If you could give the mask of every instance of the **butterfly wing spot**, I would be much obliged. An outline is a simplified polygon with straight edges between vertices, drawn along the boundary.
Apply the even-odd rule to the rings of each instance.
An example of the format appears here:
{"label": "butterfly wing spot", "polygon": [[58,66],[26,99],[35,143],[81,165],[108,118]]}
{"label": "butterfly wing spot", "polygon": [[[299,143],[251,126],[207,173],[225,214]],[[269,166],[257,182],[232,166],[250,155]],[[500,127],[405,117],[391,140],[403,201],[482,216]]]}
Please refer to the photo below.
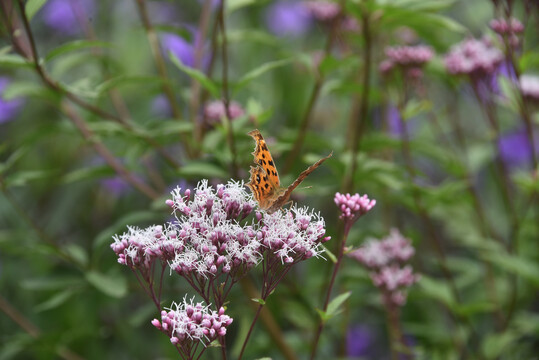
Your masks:
{"label": "butterfly wing spot", "polygon": [[255,148],[253,153],[254,157],[254,162],[262,167],[268,176],[269,180],[276,188],[280,187],[280,181],[277,170],[274,164],[273,159],[265,141],[261,134],[258,130],[254,130],[248,133],[256,142]]}

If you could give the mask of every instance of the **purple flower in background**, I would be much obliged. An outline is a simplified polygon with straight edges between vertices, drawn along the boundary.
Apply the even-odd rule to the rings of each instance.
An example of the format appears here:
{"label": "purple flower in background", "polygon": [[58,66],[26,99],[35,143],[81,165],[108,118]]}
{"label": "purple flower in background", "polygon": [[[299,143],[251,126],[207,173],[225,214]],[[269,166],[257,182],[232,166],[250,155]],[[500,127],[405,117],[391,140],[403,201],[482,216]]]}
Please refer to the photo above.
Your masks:
{"label": "purple flower in background", "polygon": [[130,185],[123,179],[119,176],[114,176],[116,177],[113,177],[101,180],[101,186],[109,193],[116,196],[120,196],[124,194],[130,189]]}
{"label": "purple flower in background", "polygon": [[[161,34],[161,43],[162,49],[167,59],[169,51],[180,60],[185,65],[189,67],[195,67],[196,45],[198,41],[202,41],[195,30],[191,30],[193,41],[189,42],[177,34],[169,33]],[[204,69],[208,67],[210,59],[205,50],[205,45],[202,52],[202,59],[201,63]]]}
{"label": "purple flower in background", "polygon": [[[500,137],[498,141],[498,145],[501,158],[510,168],[516,168],[521,167],[531,162],[531,154],[532,148],[527,135],[524,129],[509,133]],[[534,136],[534,144],[537,150],[539,147],[539,142],[537,136]]]}
{"label": "purple flower in background", "polygon": [[59,32],[69,35],[77,34],[81,29],[80,22],[89,20],[94,15],[95,11],[95,5],[93,0],[52,0],[47,2],[43,9],[43,18],[45,23],[50,27]]}
{"label": "purple flower in background", "polygon": [[194,67],[195,57],[195,49],[193,45],[178,35],[170,33],[166,33],[161,36],[161,42],[162,48],[164,52],[167,57],[169,52],[175,56],[185,65],[190,67]]}
{"label": "purple flower in background", "polygon": [[161,94],[152,99],[151,106],[151,113],[156,116],[164,118],[167,118],[172,117],[172,111],[169,100],[168,99],[165,95]]}
{"label": "purple flower in background", "polygon": [[21,107],[24,101],[22,98],[18,98],[9,100],[4,99],[3,93],[10,82],[10,79],[7,77],[0,77],[0,124],[12,120],[17,113]]}
{"label": "purple flower in background", "polygon": [[302,3],[295,1],[280,0],[270,5],[266,13],[265,20],[270,31],[276,35],[281,36],[299,36],[307,32],[311,24],[311,18],[308,11]]}
{"label": "purple flower in background", "polygon": [[347,333],[346,342],[346,352],[347,356],[352,357],[357,357],[366,356],[368,352],[369,348],[372,343],[372,335],[367,326],[357,325],[350,328]]}
{"label": "purple flower in background", "polygon": [[390,135],[395,137],[400,138],[404,132],[406,125],[401,118],[398,109],[394,106],[390,106],[387,110],[386,121],[387,119],[387,129]]}

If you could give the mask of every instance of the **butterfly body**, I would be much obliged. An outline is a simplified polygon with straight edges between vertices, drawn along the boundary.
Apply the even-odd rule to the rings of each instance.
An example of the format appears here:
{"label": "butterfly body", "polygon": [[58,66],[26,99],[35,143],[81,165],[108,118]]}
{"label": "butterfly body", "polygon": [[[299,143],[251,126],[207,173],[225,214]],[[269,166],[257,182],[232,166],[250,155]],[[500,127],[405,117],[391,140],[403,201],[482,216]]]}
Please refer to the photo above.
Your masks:
{"label": "butterfly body", "polygon": [[251,190],[261,209],[265,210],[271,213],[282,207],[288,200],[292,191],[312,172],[324,161],[333,155],[331,154],[321,159],[301,173],[297,179],[289,187],[281,187],[277,170],[274,162],[266,143],[259,130],[254,130],[248,133],[256,142],[255,149],[253,153],[254,157],[255,166],[251,166],[250,173],[250,180],[247,185]]}

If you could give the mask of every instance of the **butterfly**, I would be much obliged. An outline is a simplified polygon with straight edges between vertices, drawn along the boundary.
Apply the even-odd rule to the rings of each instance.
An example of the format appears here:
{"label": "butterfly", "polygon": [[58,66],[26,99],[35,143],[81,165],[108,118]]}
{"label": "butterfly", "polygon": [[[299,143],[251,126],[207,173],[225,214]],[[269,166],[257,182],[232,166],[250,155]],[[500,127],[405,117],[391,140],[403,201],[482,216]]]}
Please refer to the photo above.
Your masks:
{"label": "butterfly", "polygon": [[261,209],[265,210],[271,213],[282,207],[288,200],[293,190],[311,173],[333,154],[332,152],[327,156],[319,160],[301,173],[297,179],[289,187],[281,187],[278,173],[273,159],[265,141],[259,130],[256,129],[248,133],[256,142],[255,148],[253,153],[255,165],[250,167],[250,180],[247,185],[251,190]]}

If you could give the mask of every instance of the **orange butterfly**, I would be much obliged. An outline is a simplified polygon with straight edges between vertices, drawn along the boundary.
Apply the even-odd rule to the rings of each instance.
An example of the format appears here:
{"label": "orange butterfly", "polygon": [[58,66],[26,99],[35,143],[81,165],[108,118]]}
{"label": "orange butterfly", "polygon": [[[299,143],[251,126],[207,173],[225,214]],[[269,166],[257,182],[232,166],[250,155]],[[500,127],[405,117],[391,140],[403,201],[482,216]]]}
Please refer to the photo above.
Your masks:
{"label": "orange butterfly", "polygon": [[250,181],[247,185],[251,190],[261,209],[266,210],[271,213],[282,207],[288,200],[292,191],[312,172],[326,160],[333,155],[332,153],[316,162],[300,174],[298,178],[288,187],[281,187],[279,176],[272,157],[265,141],[258,129],[248,132],[248,135],[252,136],[256,142],[254,153],[253,151],[255,166],[250,167]]}

